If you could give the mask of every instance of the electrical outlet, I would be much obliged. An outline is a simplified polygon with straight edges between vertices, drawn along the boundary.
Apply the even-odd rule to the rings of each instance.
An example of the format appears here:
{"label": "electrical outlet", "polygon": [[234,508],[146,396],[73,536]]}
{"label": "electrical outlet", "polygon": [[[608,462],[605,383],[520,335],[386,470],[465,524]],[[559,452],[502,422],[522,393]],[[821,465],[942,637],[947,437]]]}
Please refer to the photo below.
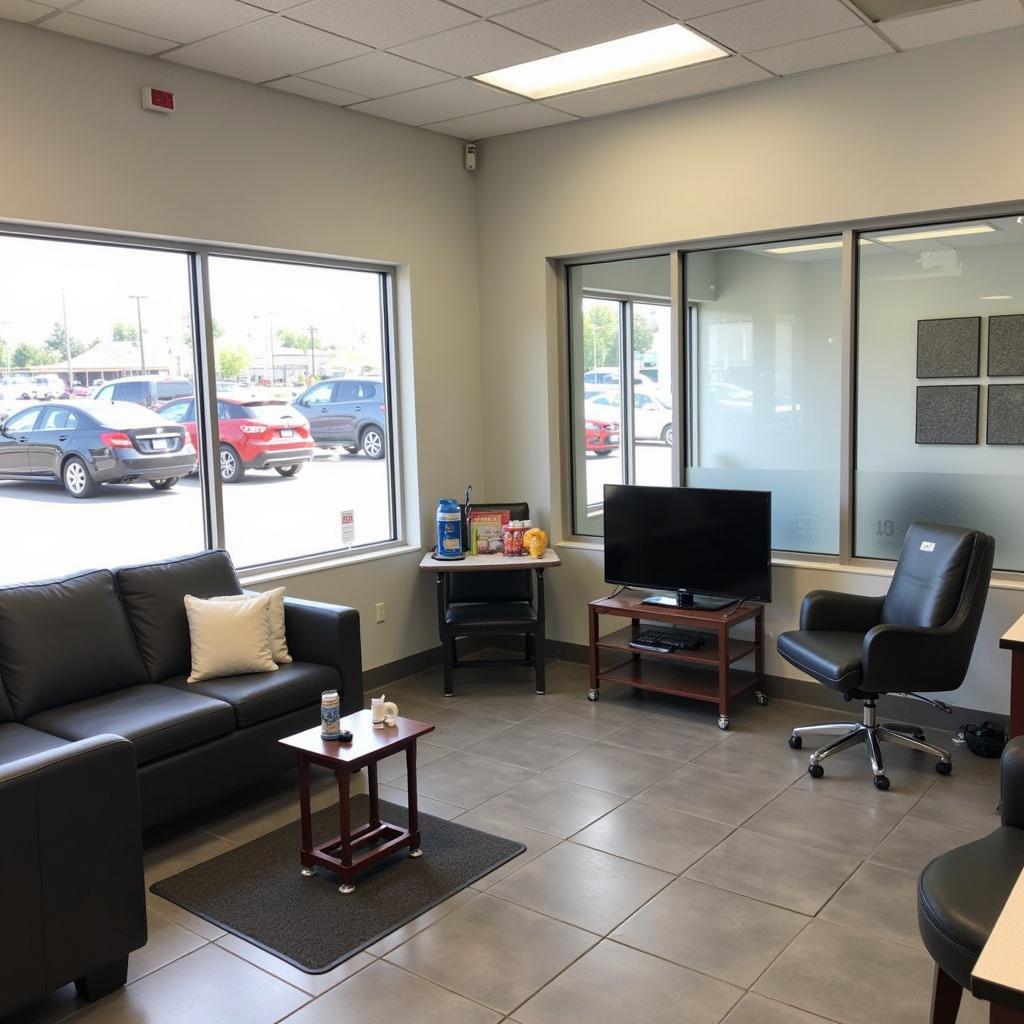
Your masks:
{"label": "electrical outlet", "polygon": [[376,620],[377,624],[385,622],[386,618],[386,611],[385,602],[378,602],[376,605]]}

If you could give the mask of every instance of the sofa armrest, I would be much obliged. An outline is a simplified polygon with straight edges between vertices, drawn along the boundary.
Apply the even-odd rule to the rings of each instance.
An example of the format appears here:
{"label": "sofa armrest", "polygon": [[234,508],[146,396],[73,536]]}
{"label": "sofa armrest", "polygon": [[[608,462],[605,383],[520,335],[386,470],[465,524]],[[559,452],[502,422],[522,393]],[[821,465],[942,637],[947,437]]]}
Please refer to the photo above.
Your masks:
{"label": "sofa armrest", "polygon": [[352,713],[363,708],[363,690],[359,612],[353,608],[312,601],[293,597],[285,597],[286,633],[289,651],[296,660],[332,666],[338,671],[341,679],[340,699],[343,713]]}
{"label": "sofa armrest", "polygon": [[1024,829],[1024,736],[1017,736],[1009,741],[1003,751],[1001,763],[1001,813],[1003,825]]}
{"label": "sofa armrest", "polygon": [[126,739],[111,735],[102,735],[0,765],[0,903],[5,921],[0,933],[0,1015],[121,959],[146,943],[147,934],[138,789],[134,749]]}
{"label": "sofa armrest", "polygon": [[874,597],[824,590],[817,590],[808,593],[802,602],[800,620],[800,630],[860,632],[864,633],[879,624],[884,596]]}

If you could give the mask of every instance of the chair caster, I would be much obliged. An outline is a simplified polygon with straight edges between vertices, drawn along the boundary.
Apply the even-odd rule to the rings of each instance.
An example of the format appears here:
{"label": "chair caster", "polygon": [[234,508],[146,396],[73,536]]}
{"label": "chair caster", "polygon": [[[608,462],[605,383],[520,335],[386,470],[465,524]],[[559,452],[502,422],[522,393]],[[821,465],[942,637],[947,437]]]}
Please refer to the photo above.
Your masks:
{"label": "chair caster", "polygon": [[730,728],[730,721],[728,717],[724,715],[720,715],[717,722],[719,730],[726,731]]}
{"label": "chair caster", "polygon": [[788,739],[788,745],[791,749],[798,750],[802,748],[802,737],[798,735],[791,735]]}
{"label": "chair caster", "polygon": [[762,691],[755,691],[754,695],[756,703],[760,706],[766,706],[769,702],[768,695]]}
{"label": "chair caster", "polygon": [[881,791],[887,791],[890,787],[890,780],[884,775],[877,775],[873,777],[873,782],[876,788]]}
{"label": "chair caster", "polygon": [[595,702],[599,700],[599,690],[596,688],[588,688],[587,699],[592,702]]}
{"label": "chair caster", "polygon": [[811,764],[808,768],[808,773],[812,778],[819,779],[824,776],[824,770],[822,766],[817,764]]}
{"label": "chair caster", "polygon": [[945,776],[950,775],[952,770],[952,763],[949,761],[941,761],[941,760],[936,763],[935,769],[938,774]]}
{"label": "chair caster", "polygon": [[316,872],[314,868],[308,867],[303,867],[300,874],[304,877],[311,877],[315,876]]}

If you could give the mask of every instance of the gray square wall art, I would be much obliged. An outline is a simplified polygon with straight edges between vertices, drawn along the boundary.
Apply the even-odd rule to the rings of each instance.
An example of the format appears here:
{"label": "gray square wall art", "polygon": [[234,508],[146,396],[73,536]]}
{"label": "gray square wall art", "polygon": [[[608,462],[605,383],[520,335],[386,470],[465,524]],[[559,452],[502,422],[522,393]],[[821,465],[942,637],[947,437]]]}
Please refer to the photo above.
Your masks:
{"label": "gray square wall art", "polygon": [[987,431],[987,443],[993,445],[1024,445],[1024,384],[1002,384],[988,386]]}
{"label": "gray square wall art", "polygon": [[980,371],[980,317],[952,318],[919,320],[917,338],[917,378],[931,378],[968,377],[978,376]]}
{"label": "gray square wall art", "polygon": [[988,357],[988,375],[993,376],[1024,376],[1024,314],[994,315],[989,318]]}
{"label": "gray square wall art", "polygon": [[918,386],[917,391],[916,430],[916,444],[964,445],[978,445],[978,420],[980,387],[976,385],[939,385],[935,386]]}

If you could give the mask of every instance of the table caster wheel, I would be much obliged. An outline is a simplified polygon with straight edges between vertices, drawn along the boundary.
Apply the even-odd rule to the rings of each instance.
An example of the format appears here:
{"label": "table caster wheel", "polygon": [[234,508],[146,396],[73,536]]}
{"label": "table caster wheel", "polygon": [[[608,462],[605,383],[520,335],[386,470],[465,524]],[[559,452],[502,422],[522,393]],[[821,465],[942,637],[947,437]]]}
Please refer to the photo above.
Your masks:
{"label": "table caster wheel", "polygon": [[952,770],[952,765],[950,761],[944,761],[940,760],[936,764],[935,768],[937,773],[944,776],[948,776]]}
{"label": "table caster wheel", "polygon": [[817,764],[811,764],[808,768],[808,773],[812,778],[819,779],[824,776],[824,770],[822,766]]}
{"label": "table caster wheel", "polygon": [[409,856],[411,858],[418,858],[423,856],[423,851],[419,848],[410,851]]}
{"label": "table caster wheel", "polygon": [[788,744],[791,749],[798,750],[802,748],[802,737],[798,735],[791,735],[788,739]]}
{"label": "table caster wheel", "polygon": [[302,877],[313,877],[316,873],[314,868],[304,867],[301,871]]}
{"label": "table caster wheel", "polygon": [[884,775],[876,775],[873,779],[874,785],[878,790],[885,791],[890,788],[890,780]]}
{"label": "table caster wheel", "polygon": [[352,884],[348,884],[342,883],[338,889],[339,893],[346,894],[352,894],[355,890],[355,886]]}
{"label": "table caster wheel", "polygon": [[762,691],[755,691],[754,695],[756,703],[760,706],[766,706],[769,702],[768,695]]}
{"label": "table caster wheel", "polygon": [[599,690],[595,688],[589,688],[588,691],[587,697],[589,701],[595,702],[599,700]]}
{"label": "table caster wheel", "polygon": [[723,715],[718,717],[718,728],[723,731],[729,730],[730,725],[730,719],[726,716]]}

